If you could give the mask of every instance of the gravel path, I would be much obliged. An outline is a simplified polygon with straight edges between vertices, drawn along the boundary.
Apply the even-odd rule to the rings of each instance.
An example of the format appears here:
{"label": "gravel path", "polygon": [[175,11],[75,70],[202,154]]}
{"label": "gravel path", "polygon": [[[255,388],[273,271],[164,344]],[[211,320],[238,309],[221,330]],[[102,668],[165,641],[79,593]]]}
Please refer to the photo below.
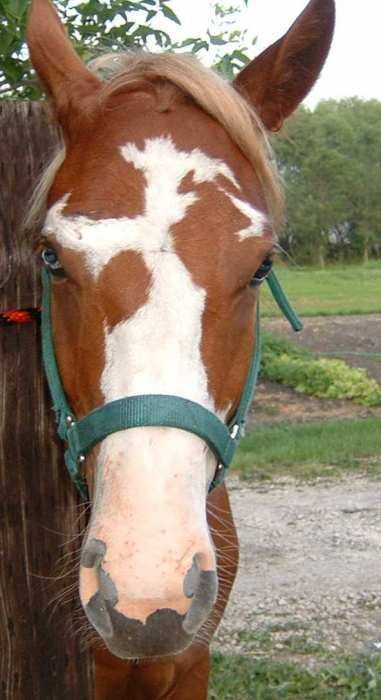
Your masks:
{"label": "gravel path", "polygon": [[320,655],[370,651],[378,649],[377,641],[381,641],[381,484],[358,477],[336,482],[319,480],[312,484],[301,484],[286,480],[271,485],[252,487],[244,486],[234,479],[230,481],[231,500],[241,543],[240,570],[226,614],[217,634],[215,646],[226,651],[239,651],[257,655],[269,654],[291,657],[300,657],[313,665]]}

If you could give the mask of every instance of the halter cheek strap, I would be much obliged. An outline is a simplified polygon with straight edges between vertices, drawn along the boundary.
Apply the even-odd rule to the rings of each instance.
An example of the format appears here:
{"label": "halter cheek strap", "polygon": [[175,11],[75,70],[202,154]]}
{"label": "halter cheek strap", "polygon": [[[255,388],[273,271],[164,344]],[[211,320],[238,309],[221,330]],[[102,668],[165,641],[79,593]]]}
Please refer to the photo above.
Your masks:
{"label": "halter cheek strap", "polygon": [[[70,475],[82,497],[88,498],[86,482],[81,474],[81,466],[90,450],[112,433],[132,428],[143,427],[171,427],[181,429],[197,435],[206,443],[216,456],[219,465],[210,487],[210,491],[222,482],[241,438],[257,381],[260,364],[259,308],[256,315],[256,340],[248,375],[235,415],[227,426],[213,413],[201,405],[181,397],[169,395],[143,395],[126,397],[106,404],[95,409],[81,419],[77,421],[67,401],[58,368],[54,349],[51,318],[51,275],[47,269],[42,269],[43,295],[42,299],[41,322],[43,363],[52,399],[60,438],[66,442],[65,461]],[[302,323],[290,305],[273,271],[266,278],[275,300],[293,328],[297,331],[302,329]]]}

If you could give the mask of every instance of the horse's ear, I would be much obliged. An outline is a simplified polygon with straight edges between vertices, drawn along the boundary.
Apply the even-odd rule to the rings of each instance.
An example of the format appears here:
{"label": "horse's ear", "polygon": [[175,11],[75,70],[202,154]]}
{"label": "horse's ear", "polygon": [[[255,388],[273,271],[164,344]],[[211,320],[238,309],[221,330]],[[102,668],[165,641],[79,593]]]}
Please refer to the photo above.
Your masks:
{"label": "horse's ear", "polygon": [[327,57],[332,39],[335,21],[335,0],[310,0],[309,4],[284,36],[268,48],[242,70],[234,82],[234,86],[252,103],[267,129],[276,131],[280,129],[285,119],[293,112],[308,93],[317,79]]}
{"label": "horse's ear", "polygon": [[66,109],[75,107],[76,102],[94,92],[100,84],[98,80],[87,68],[75,51],[70,41],[54,7],[50,0],[32,0],[28,18],[26,37],[32,63],[37,73],[48,93],[52,98],[59,116],[63,117]]}

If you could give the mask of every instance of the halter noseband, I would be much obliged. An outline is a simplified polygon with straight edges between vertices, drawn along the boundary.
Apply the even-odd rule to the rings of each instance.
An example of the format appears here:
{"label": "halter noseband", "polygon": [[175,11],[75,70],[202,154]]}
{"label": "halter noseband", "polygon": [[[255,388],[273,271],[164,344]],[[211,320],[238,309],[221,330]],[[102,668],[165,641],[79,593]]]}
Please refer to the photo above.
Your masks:
{"label": "halter noseband", "polygon": [[[67,401],[58,369],[54,348],[51,319],[51,275],[47,269],[42,269],[43,294],[41,316],[42,350],[44,367],[53,403],[60,438],[66,442],[65,461],[70,475],[82,497],[88,498],[87,485],[81,473],[81,466],[91,449],[109,435],[122,430],[139,427],[171,427],[181,429],[197,435],[205,442],[217,457],[218,465],[215,476],[210,486],[210,491],[222,482],[241,438],[257,381],[260,363],[259,308],[256,315],[256,340],[248,375],[235,415],[226,426],[216,415],[198,403],[177,396],[153,394],[126,397],[108,403],[93,410],[82,419],[77,420]],[[275,300],[295,331],[302,330],[302,323],[289,303],[273,271],[266,278]]]}

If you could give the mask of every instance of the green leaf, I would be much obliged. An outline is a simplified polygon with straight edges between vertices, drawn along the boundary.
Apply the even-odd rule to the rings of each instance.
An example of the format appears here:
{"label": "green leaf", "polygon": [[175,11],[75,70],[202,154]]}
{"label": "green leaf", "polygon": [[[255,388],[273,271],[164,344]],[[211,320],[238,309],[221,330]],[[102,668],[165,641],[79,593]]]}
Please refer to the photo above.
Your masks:
{"label": "green leaf", "polygon": [[178,24],[178,25],[182,25],[179,19],[173,10],[166,5],[165,4],[161,4],[161,9],[165,17],[170,20]]}
{"label": "green leaf", "polygon": [[28,0],[8,0],[7,5],[9,15],[19,20],[26,12],[27,8],[29,4]]}
{"label": "green leaf", "polygon": [[[0,32],[0,55],[2,56],[6,56],[7,53],[13,42],[15,37],[12,33],[5,30],[6,31],[2,30]],[[3,70],[4,69],[4,65],[2,65]],[[5,59],[6,63],[7,61],[6,57]],[[11,59],[9,58],[8,58],[9,61]]]}
{"label": "green leaf", "polygon": [[180,47],[183,48],[190,46],[198,42],[200,40],[196,38],[189,38],[181,42]]}
{"label": "green leaf", "polygon": [[201,41],[196,41],[192,49],[192,53],[197,53],[202,50],[204,50],[208,51],[209,49],[209,45],[207,41],[205,41],[199,40]]}
{"label": "green leaf", "polygon": [[231,56],[233,60],[234,59],[238,60],[241,64],[246,65],[250,62],[250,57],[242,51],[238,50],[234,50],[234,51]]}
{"label": "green leaf", "polygon": [[211,44],[216,45],[224,45],[227,43],[225,39],[221,36],[223,35],[213,35],[208,32],[208,34]]}
{"label": "green leaf", "polygon": [[224,55],[214,66],[215,70],[216,70],[227,79],[231,81],[234,77],[234,71],[232,63],[230,59],[229,55]]}
{"label": "green leaf", "polygon": [[13,63],[8,63],[4,69],[4,73],[7,80],[10,84],[19,82],[22,79],[24,71],[24,65],[19,62],[14,61]]}
{"label": "green leaf", "polygon": [[157,30],[153,32],[153,33],[157,42],[158,42],[159,46],[166,46],[166,47],[170,46],[171,42],[170,36],[165,32],[162,30]]}

